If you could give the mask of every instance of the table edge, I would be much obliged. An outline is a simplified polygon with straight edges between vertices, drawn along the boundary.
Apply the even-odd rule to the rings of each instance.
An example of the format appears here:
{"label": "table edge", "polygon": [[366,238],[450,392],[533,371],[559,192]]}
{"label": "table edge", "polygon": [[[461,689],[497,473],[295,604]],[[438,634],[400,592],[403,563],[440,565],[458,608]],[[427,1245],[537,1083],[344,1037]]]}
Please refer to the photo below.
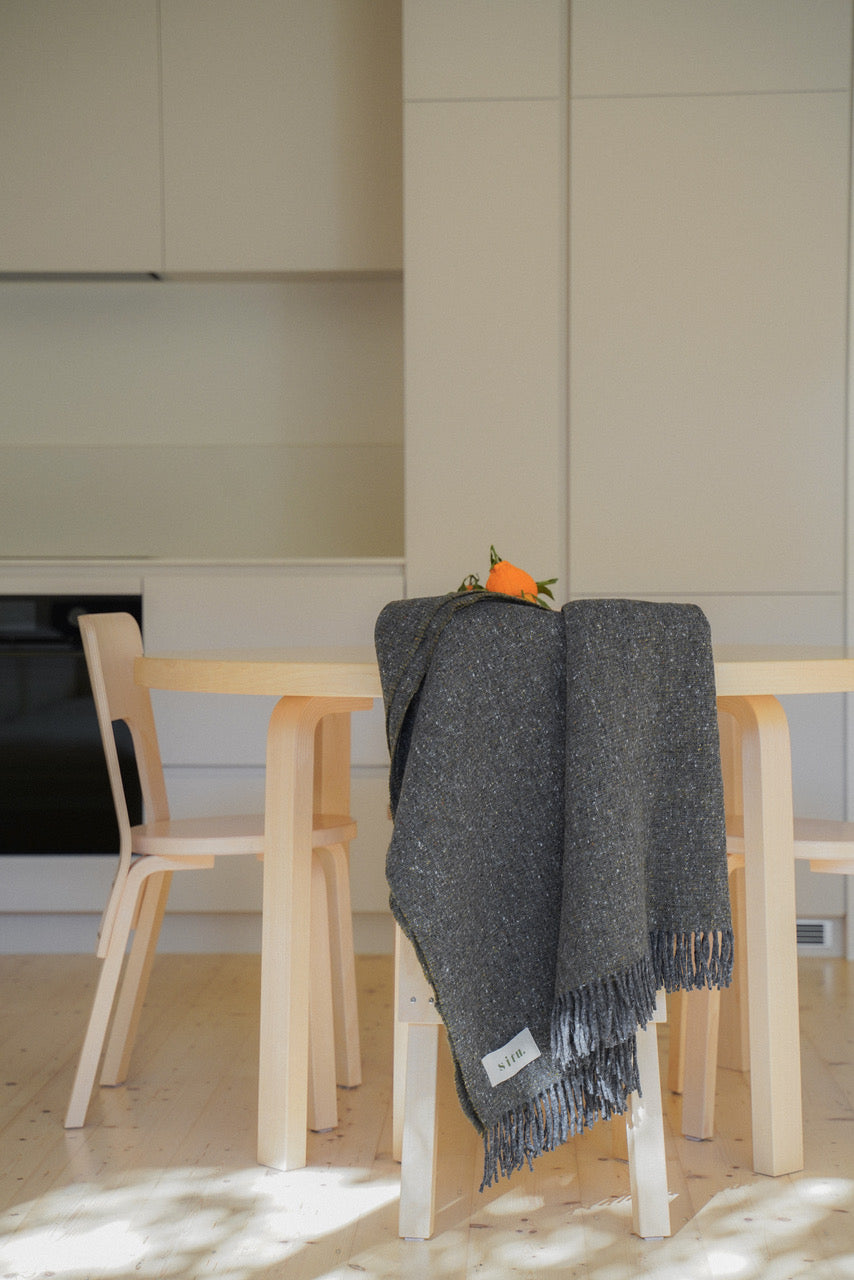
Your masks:
{"label": "table edge", "polygon": [[382,694],[376,663],[360,661],[298,660],[252,658],[242,662],[235,658],[198,657],[153,654],[134,659],[134,679],[141,686],[153,689],[190,692],[251,694],[281,696],[313,696],[379,698]]}

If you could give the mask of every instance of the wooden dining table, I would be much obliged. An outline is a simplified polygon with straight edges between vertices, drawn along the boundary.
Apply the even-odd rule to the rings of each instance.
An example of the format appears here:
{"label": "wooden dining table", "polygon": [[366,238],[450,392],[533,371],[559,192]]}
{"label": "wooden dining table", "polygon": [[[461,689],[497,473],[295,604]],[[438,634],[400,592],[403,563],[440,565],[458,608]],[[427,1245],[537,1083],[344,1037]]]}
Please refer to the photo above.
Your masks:
{"label": "wooden dining table", "polygon": [[[145,654],[135,663],[135,679],[144,687],[180,691],[277,696],[267,733],[258,1132],[258,1162],[282,1170],[305,1166],[307,1134],[309,915],[312,811],[345,812],[349,809],[350,713],[369,708],[382,692],[372,648],[313,647],[309,649],[221,650]],[[739,728],[745,840],[745,896],[750,1080],[754,1170],[775,1176],[797,1171],[803,1164],[791,763],[788,724],[779,696],[854,691],[854,650],[715,646],[714,654],[719,711],[733,717]]]}

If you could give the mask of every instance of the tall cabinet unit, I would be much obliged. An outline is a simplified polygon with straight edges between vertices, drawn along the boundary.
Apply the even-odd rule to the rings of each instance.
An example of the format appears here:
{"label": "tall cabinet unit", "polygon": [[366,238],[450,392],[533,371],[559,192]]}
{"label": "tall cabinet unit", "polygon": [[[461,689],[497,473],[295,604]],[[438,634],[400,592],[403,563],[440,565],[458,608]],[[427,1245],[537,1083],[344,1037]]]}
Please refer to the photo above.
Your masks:
{"label": "tall cabinet unit", "polygon": [[851,32],[850,2],[814,6],[771,2],[673,4],[663,0],[572,0],[570,42],[570,562],[574,592],[695,592],[747,596],[840,594],[843,588],[844,446]]}
{"label": "tall cabinet unit", "polygon": [[565,549],[565,374],[565,4],[558,0],[529,0],[524,4],[489,1],[408,0],[404,4],[404,137],[405,309],[404,334],[406,448],[405,505],[407,588],[414,595],[452,590],[467,572],[488,570],[489,544],[541,577],[563,576]]}
{"label": "tall cabinet unit", "polygon": [[[837,644],[845,639],[846,338],[848,291],[852,6],[849,0],[810,5],[763,0],[679,4],[664,0],[573,0],[570,8],[569,509],[570,581],[573,593],[695,599],[705,608],[718,642]],[[845,806],[844,699],[789,698],[796,806],[805,814],[842,818]],[[835,877],[811,875],[803,866],[798,879],[799,915],[832,919],[840,944],[845,886]]]}
{"label": "tall cabinet unit", "polygon": [[[772,0],[554,0],[409,1],[404,6],[406,552],[408,591],[418,594],[452,590],[465,573],[482,569],[489,542],[539,576],[558,574],[560,596],[627,596],[700,602],[719,642],[838,644],[846,637],[846,417],[852,0],[810,5]],[[846,735],[844,698],[788,699],[796,803],[801,812],[841,818],[846,808]],[[831,919],[838,945],[846,907],[843,883],[799,873],[799,914]]]}

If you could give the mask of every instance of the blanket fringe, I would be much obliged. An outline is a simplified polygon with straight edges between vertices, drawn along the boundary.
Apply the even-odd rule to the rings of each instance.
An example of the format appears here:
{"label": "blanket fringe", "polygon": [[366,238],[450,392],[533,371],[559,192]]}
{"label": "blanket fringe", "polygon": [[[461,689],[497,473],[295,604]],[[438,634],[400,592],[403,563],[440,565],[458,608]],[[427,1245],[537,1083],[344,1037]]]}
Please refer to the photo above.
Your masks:
{"label": "blanket fringe", "polygon": [[597,1119],[608,1119],[625,1113],[630,1093],[640,1092],[635,1033],[622,1042],[605,1048],[579,1063],[547,1089],[517,1108],[510,1110],[483,1131],[484,1151],[484,1173],[480,1191],[527,1165],[531,1167],[534,1158],[561,1145],[570,1137],[592,1126]]}
{"label": "blanket fringe", "polygon": [[720,930],[699,930],[691,932],[659,931],[650,935],[652,960],[658,986],[663,986],[668,992],[706,988],[717,988],[729,986],[732,980],[734,949],[733,931],[731,926]]}
{"label": "blanket fringe", "polygon": [[594,981],[580,988],[559,994],[554,1002],[551,1025],[551,1049],[556,1062],[563,1068],[633,1036],[638,1026],[645,1026],[655,1010],[657,989],[662,987],[668,992],[727,986],[732,981],[733,937],[731,928],[708,931],[658,931],[651,934],[649,952],[622,971]]}
{"label": "blanket fringe", "polygon": [[657,982],[650,957],[644,956],[623,971],[594,981],[580,988],[562,993],[556,999],[552,1010],[551,1037],[552,1054],[559,1065],[564,1067],[588,1058],[603,1048],[623,1042],[634,1036],[639,1024],[644,1026],[655,1010]]}

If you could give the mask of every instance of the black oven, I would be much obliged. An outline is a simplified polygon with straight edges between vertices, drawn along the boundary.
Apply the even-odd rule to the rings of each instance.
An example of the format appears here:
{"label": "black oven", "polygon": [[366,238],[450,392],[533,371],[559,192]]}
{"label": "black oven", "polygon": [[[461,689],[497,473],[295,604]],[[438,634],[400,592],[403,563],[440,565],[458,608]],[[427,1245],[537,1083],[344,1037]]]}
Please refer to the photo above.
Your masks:
{"label": "black oven", "polygon": [[[128,611],[141,623],[141,598],[137,595],[0,595],[0,854],[94,854],[118,852],[118,832],[77,618],[85,612]],[[122,723],[116,733],[132,822],[140,822],[142,807],[130,736]]]}

